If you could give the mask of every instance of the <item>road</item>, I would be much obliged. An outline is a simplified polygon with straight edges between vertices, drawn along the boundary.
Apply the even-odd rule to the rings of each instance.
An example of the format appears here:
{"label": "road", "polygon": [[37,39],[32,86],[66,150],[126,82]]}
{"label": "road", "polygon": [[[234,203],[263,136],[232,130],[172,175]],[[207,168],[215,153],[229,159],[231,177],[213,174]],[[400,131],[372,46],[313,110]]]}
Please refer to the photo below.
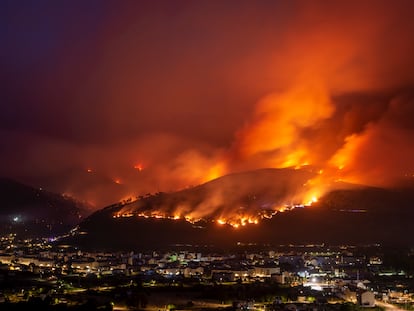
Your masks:
{"label": "road", "polygon": [[375,302],[377,306],[384,308],[385,308],[386,311],[388,310],[397,311],[406,311],[409,309],[404,309],[388,303],[386,303],[376,300]]}

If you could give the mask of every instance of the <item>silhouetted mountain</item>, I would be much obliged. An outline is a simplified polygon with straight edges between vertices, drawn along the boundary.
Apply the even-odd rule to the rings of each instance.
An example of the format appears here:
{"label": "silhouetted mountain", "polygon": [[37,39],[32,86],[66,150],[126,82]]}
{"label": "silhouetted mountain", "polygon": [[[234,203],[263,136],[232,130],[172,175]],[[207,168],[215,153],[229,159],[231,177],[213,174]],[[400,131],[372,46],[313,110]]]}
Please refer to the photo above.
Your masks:
{"label": "silhouetted mountain", "polygon": [[[279,204],[295,198],[306,180],[313,175],[310,171],[269,169],[229,175],[199,186],[174,193],[160,193],[142,198],[133,202],[125,202],[109,206],[96,212],[79,224],[78,234],[63,241],[89,248],[124,249],[165,247],[174,244],[213,245],[225,247],[240,243],[275,244],[298,243],[324,243],[339,244],[344,243],[359,244],[374,243],[408,245],[413,244],[414,229],[411,223],[414,215],[412,204],[414,200],[414,190],[410,188],[398,189],[384,189],[360,186],[344,185],[345,190],[335,190],[327,194],[316,203],[308,207],[300,206],[283,213],[278,213],[270,219],[263,218],[258,225],[251,224],[237,228],[227,225],[220,225],[212,220],[228,212],[252,213],[258,215],[264,211],[268,205]],[[168,211],[163,215],[170,216],[180,209],[184,206],[187,214],[196,213],[201,208],[205,208],[201,219],[193,223],[188,222],[183,219],[176,220],[163,218],[139,217],[140,213],[146,215],[151,211]],[[219,199],[211,200],[217,193],[221,193]]]}
{"label": "silhouetted mountain", "polygon": [[0,234],[17,233],[21,236],[27,237],[34,236],[38,237],[51,236],[64,233],[81,221],[82,217],[86,216],[88,212],[87,206],[69,197],[64,196],[41,189],[37,189],[9,179],[4,178],[0,178]]}

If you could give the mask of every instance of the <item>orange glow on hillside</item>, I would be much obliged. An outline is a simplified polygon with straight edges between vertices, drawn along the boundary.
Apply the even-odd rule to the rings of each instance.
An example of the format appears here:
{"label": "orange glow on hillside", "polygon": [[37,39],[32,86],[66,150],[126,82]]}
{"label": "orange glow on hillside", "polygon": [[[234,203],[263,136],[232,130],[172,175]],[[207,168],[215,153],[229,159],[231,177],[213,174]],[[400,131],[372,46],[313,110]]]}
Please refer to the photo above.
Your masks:
{"label": "orange glow on hillside", "polygon": [[205,182],[210,181],[214,179],[218,178],[224,175],[225,173],[225,165],[222,163],[218,163],[210,168],[207,172],[207,174],[202,178],[204,183]]}
{"label": "orange glow on hillside", "polygon": [[[286,202],[268,200],[259,215],[252,215],[262,207],[253,198],[245,204],[222,207],[228,198],[241,192],[242,182],[232,191],[218,191],[202,201],[184,206],[154,206],[154,215],[193,220],[208,216],[214,210],[214,218],[223,217],[223,223],[248,224],[271,216],[294,205],[307,205],[342,183],[354,183],[375,186],[396,186],[414,178],[414,129],[412,119],[414,112],[414,42],[412,38],[414,1],[370,1],[299,1],[293,5],[288,1],[257,1],[253,8],[221,1],[219,8],[207,1],[184,2],[175,14],[166,14],[164,5],[142,5],[137,1],[117,7],[117,14],[108,14],[90,36],[90,19],[87,11],[79,15],[79,27],[62,27],[58,18],[57,29],[65,29],[60,36],[54,36],[55,27],[42,27],[29,9],[11,15],[11,25],[33,25],[55,48],[45,49],[43,44],[33,44],[32,37],[21,31],[14,31],[16,45],[9,43],[3,72],[11,72],[4,105],[16,104],[19,109],[3,111],[7,126],[0,133],[6,147],[12,142],[16,148],[7,148],[1,154],[4,174],[60,191],[69,191],[80,201],[93,201],[97,208],[111,204],[132,193],[134,197],[159,192],[173,192],[202,184],[229,174],[269,168],[312,169],[315,176],[297,183],[295,189],[280,186],[274,193],[286,195]],[[60,42],[72,42],[77,37],[70,49],[64,49]],[[33,48],[31,57],[22,52],[26,46]],[[53,16],[48,10],[40,10],[42,14]],[[257,194],[242,189],[248,196]],[[31,120],[22,127],[21,120]]]}
{"label": "orange glow on hillside", "polygon": [[302,203],[288,203],[282,206],[274,206],[270,209],[255,214],[250,212],[247,210],[242,213],[238,212],[238,209],[228,210],[227,214],[223,212],[221,216],[211,219],[201,216],[200,211],[195,208],[190,211],[188,207],[182,206],[177,206],[174,210],[170,211],[159,209],[145,211],[135,210],[128,207],[130,200],[121,202],[124,206],[119,212],[113,215],[113,218],[137,217],[148,218],[177,220],[184,220],[190,223],[195,224],[203,220],[208,220],[216,223],[221,226],[228,225],[236,229],[251,225],[256,225],[265,219],[269,219],[280,213],[290,211],[297,208],[304,208],[309,207],[318,201],[318,193],[313,186],[308,195],[304,195]]}

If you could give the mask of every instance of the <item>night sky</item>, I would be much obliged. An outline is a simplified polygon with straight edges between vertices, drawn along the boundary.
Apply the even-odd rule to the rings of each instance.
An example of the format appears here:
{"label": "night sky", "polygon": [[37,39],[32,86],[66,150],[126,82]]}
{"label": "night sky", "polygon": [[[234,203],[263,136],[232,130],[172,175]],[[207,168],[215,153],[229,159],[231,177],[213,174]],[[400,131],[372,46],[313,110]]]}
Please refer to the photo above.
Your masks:
{"label": "night sky", "polygon": [[31,185],[70,195],[100,207],[129,196],[162,191],[172,191],[201,183],[228,173],[266,167],[278,168],[302,165],[314,165],[345,181],[376,185],[391,185],[414,176],[414,1],[103,1],[0,1],[0,95],[0,174]]}

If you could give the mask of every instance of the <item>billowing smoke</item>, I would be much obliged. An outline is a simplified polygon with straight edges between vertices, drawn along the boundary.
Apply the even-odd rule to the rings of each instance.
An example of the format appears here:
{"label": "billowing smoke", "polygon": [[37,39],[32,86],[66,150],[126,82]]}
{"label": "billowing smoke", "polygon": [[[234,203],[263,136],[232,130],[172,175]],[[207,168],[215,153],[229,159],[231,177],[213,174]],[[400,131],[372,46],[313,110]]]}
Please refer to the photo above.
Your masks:
{"label": "billowing smoke", "polygon": [[[159,3],[125,2],[116,7],[102,6],[99,10],[82,3],[79,8],[56,5],[47,10],[10,6],[1,20],[7,23],[0,79],[6,86],[2,92],[5,106],[0,116],[1,174],[55,191],[63,192],[93,203],[98,207],[129,197],[184,189],[229,173],[268,167],[277,168],[311,166],[317,168],[319,177],[308,182],[324,190],[336,181],[390,186],[413,176],[414,134],[412,125],[414,76],[413,1],[348,1],[339,3],[323,1],[255,2],[181,2],[173,5],[168,1]],[[223,195],[211,195],[217,203]]]}
{"label": "billowing smoke", "polygon": [[395,7],[391,8],[385,3],[379,1],[375,7],[371,3],[355,4],[331,4],[311,3],[301,11],[286,39],[280,62],[275,66],[275,70],[281,70],[287,78],[281,81],[277,90],[263,97],[256,106],[254,114],[248,123],[239,131],[230,156],[230,167],[244,167],[253,168],[259,165],[266,167],[298,167],[306,165],[313,165],[321,169],[321,176],[313,181],[316,187],[328,189],[333,181],[341,181],[373,185],[390,186],[413,177],[413,166],[410,160],[414,152],[412,142],[414,137],[410,119],[413,105],[411,89],[414,81],[413,61],[409,56],[414,46],[406,27],[412,24],[407,14],[403,12],[406,2],[401,2]]}
{"label": "billowing smoke", "polygon": [[363,131],[359,133],[354,133],[346,137],[343,147],[339,149],[331,159],[331,163],[341,168],[341,174],[344,179],[355,182],[383,186],[391,186],[401,182],[413,180],[414,174],[414,165],[412,161],[414,154],[414,148],[410,142],[414,137],[414,128],[412,124],[411,117],[414,112],[414,101],[413,92],[407,93],[402,93],[390,100],[386,110],[379,120],[369,122],[365,126]]}
{"label": "billowing smoke", "polygon": [[306,183],[317,174],[308,168],[299,170],[291,169],[267,169],[231,174],[195,187],[172,193],[159,193],[142,197],[138,200],[121,202],[115,211],[113,217],[131,217],[135,216],[159,218],[182,219],[195,223],[210,220],[215,221],[219,224],[229,224],[235,227],[243,226],[249,224],[256,224],[264,218],[271,218],[277,213],[312,204],[316,198],[309,197],[308,203],[302,203],[304,193],[313,187]]}
{"label": "billowing smoke", "polygon": [[326,91],[318,85],[302,85],[293,90],[289,90],[280,94],[271,94],[265,97],[258,105],[252,123],[240,131],[238,141],[236,141],[236,149],[239,151],[241,160],[253,158],[260,158],[260,162],[264,161],[263,165],[270,167],[286,167],[312,163],[313,158],[312,146],[302,134],[310,129],[316,124],[328,118],[332,115],[334,108]]}

